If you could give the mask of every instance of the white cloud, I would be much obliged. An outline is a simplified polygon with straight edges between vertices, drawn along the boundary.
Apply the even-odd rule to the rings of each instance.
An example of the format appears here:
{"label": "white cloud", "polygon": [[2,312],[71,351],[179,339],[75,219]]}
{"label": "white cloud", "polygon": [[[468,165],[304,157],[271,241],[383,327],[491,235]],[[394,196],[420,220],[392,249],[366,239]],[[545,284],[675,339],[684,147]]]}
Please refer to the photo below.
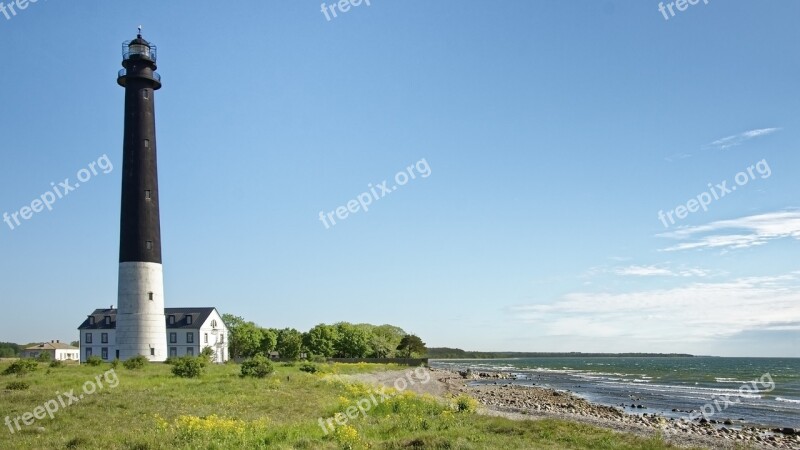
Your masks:
{"label": "white cloud", "polygon": [[681,268],[675,269],[653,265],[633,265],[625,267],[614,268],[613,273],[622,276],[635,276],[639,277],[658,276],[681,277],[702,277],[709,276],[710,272],[706,270],[698,268]]}
{"label": "white cloud", "polygon": [[800,210],[787,210],[743,217],[729,220],[716,221],[705,225],[684,227],[674,231],[657,235],[682,241],[688,241],[663,249],[663,251],[675,251],[697,249],[739,249],[762,245],[772,240],[783,238],[791,238],[800,239]]}
{"label": "white cloud", "polygon": [[718,149],[723,150],[740,145],[746,141],[754,138],[764,136],[775,132],[781,130],[780,128],[765,128],[761,129],[756,129],[743,132],[739,134],[726,137],[717,140],[708,145]]}
{"label": "white cloud", "polygon": [[573,338],[623,338],[654,343],[681,343],[705,341],[731,336],[742,332],[756,330],[796,330],[800,321],[800,275],[793,273],[772,277],[752,277],[717,283],[694,283],[674,288],[623,293],[570,293],[551,304],[529,305],[512,308],[515,314],[523,322],[535,324],[545,336],[569,336]]}

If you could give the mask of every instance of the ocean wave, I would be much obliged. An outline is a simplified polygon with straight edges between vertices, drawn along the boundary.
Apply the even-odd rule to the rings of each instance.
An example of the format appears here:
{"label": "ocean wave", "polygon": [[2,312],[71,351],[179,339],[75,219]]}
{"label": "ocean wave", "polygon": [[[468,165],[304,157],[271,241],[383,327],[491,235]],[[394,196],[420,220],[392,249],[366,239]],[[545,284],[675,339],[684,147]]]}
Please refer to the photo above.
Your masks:
{"label": "ocean wave", "polygon": [[781,402],[791,403],[800,404],[800,399],[788,399],[780,397],[776,397],[775,400]]}

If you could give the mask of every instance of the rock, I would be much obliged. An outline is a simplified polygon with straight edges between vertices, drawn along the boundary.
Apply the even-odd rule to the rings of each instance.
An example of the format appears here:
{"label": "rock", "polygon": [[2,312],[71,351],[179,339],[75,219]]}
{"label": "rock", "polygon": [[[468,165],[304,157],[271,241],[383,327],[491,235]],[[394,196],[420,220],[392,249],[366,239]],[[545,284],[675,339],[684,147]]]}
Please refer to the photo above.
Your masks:
{"label": "rock", "polygon": [[786,435],[792,435],[797,434],[796,430],[792,428],[786,427],[781,429],[781,433],[782,433]]}
{"label": "rock", "polygon": [[732,425],[733,423],[730,419],[726,419],[723,423],[725,425]]}

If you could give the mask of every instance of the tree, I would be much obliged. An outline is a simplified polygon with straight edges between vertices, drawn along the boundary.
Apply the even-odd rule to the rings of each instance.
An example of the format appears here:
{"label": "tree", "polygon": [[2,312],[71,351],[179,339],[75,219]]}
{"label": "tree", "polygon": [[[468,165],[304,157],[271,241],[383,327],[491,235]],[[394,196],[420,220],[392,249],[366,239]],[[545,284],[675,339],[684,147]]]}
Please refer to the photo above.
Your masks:
{"label": "tree", "polygon": [[302,336],[300,332],[292,328],[286,328],[278,332],[276,349],[279,353],[281,358],[292,359],[296,359],[299,357],[302,347]]}
{"label": "tree", "polygon": [[78,341],[71,341],[70,344],[71,346],[76,347],[80,347],[80,342]]}
{"label": "tree", "polygon": [[394,356],[395,351],[402,339],[407,333],[401,328],[386,324],[384,325],[376,326],[371,329],[372,338],[370,343],[371,347],[371,355],[369,356],[380,358],[390,357]]}
{"label": "tree", "polygon": [[336,356],[347,358],[362,358],[366,357],[370,349],[370,335],[365,329],[346,322],[336,324],[338,335],[335,347],[336,351]]}
{"label": "tree", "polygon": [[228,329],[231,333],[240,326],[245,324],[247,322],[241,317],[225,313],[227,314],[222,314],[222,319]]}
{"label": "tree", "polygon": [[426,349],[425,343],[416,335],[407,334],[407,335],[403,337],[400,343],[397,348],[399,354],[404,357],[409,358],[416,354],[417,355],[425,353]]}
{"label": "tree", "polygon": [[247,358],[256,355],[260,350],[262,337],[263,335],[261,329],[252,322],[245,322],[247,323],[237,324],[232,332],[229,328],[230,333],[229,338],[229,349],[230,353],[233,358]]}
{"label": "tree", "polygon": [[261,331],[262,334],[260,344],[260,353],[268,357],[270,353],[276,349],[277,344],[277,340],[278,334],[276,330],[269,328],[262,328]]}
{"label": "tree", "polygon": [[334,356],[336,349],[336,343],[338,336],[336,327],[323,324],[319,324],[314,327],[303,335],[303,343],[306,349],[312,354],[326,357],[330,357]]}

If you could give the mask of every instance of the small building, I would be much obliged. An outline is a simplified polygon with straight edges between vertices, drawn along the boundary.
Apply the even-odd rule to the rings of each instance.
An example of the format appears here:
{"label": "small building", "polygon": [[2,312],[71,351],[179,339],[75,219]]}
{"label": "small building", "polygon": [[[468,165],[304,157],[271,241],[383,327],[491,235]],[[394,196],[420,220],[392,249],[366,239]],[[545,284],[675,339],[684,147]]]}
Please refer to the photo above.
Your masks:
{"label": "small building", "polygon": [[51,360],[71,360],[78,361],[80,358],[80,349],[68,344],[61,343],[60,340],[50,340],[52,341],[25,348],[22,353],[22,357],[38,358],[42,353],[48,353]]}
{"label": "small building", "polygon": [[[212,362],[223,363],[229,359],[228,346],[228,329],[215,307],[199,307],[197,308],[164,308],[167,333],[166,345],[169,357],[199,356],[205,348],[212,348]],[[88,357],[96,355],[107,361],[118,358],[119,354],[116,344],[116,322],[117,310],[112,307],[107,309],[98,309],[88,316],[78,328],[80,335],[79,339],[81,347],[80,361],[85,362]]]}

